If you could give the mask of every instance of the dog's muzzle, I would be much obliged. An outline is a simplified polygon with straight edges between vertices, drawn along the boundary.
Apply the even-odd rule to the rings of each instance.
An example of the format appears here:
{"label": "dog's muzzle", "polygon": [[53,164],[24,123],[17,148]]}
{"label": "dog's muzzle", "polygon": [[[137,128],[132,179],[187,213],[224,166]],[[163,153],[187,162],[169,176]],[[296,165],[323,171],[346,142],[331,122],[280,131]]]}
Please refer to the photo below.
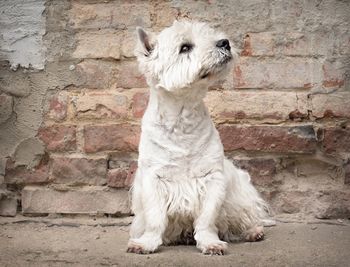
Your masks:
{"label": "dog's muzzle", "polygon": [[202,69],[199,75],[200,79],[204,79],[213,74],[215,74],[222,71],[227,63],[232,60],[231,48],[228,39],[222,39],[216,42],[218,59],[217,63],[210,67],[211,68]]}

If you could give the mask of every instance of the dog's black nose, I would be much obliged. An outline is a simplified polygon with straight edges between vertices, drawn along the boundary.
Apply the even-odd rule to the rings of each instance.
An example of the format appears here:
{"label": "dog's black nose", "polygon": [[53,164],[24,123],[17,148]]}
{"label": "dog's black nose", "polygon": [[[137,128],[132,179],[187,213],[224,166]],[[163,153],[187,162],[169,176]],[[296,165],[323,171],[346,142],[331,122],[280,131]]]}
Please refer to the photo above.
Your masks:
{"label": "dog's black nose", "polygon": [[224,48],[230,51],[231,48],[228,40],[226,39],[223,39],[219,40],[216,44],[216,46],[220,48]]}

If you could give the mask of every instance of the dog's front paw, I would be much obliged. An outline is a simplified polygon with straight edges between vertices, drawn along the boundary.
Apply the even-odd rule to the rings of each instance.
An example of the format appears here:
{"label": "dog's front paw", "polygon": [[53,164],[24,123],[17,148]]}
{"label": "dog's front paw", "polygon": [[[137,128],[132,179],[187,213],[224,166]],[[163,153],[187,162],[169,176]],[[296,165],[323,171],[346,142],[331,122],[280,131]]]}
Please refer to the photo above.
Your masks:
{"label": "dog's front paw", "polygon": [[128,254],[129,253],[144,254],[148,254],[153,253],[153,251],[147,250],[142,244],[131,241],[129,241],[127,249]]}
{"label": "dog's front paw", "polygon": [[222,241],[218,241],[218,242],[211,243],[207,245],[203,246],[202,247],[202,253],[206,255],[223,255],[226,253],[227,249],[227,243]]}

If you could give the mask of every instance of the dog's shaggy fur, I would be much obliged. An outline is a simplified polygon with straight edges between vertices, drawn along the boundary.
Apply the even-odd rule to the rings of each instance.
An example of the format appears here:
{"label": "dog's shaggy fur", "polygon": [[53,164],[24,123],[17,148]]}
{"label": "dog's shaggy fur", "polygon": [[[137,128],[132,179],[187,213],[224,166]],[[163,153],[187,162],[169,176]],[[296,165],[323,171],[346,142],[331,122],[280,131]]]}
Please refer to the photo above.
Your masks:
{"label": "dog's shaggy fur", "polygon": [[249,241],[256,241],[263,238],[262,221],[267,218],[266,205],[250,182],[250,177],[248,173],[235,167],[224,155],[223,147],[218,134],[203,102],[208,86],[227,73],[236,53],[230,46],[224,34],[217,32],[204,23],[184,21],[175,21],[171,27],[165,29],[157,36],[138,28],[138,42],[136,53],[141,69],[151,89],[149,103],[142,121],[142,131],[139,152],[138,168],[132,190],[132,210],[136,214],[131,227],[128,251],[138,253],[150,253],[156,251],[161,244],[195,243],[204,254],[224,254],[228,242],[242,238]]}

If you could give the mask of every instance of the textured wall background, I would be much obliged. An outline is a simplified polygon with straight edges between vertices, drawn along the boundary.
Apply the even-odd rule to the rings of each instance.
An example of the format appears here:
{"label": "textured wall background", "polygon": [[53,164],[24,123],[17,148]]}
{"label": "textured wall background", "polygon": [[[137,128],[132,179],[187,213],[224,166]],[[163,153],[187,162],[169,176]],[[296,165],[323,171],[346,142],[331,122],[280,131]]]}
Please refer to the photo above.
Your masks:
{"label": "textured wall background", "polygon": [[228,157],[251,173],[254,182],[277,213],[294,213],[301,216],[315,216],[319,218],[350,218],[350,3],[346,1],[299,0],[283,1],[274,0],[222,1],[132,1],[64,0],[60,1],[38,0],[6,0],[0,2],[0,160],[0,214],[12,216],[21,211],[25,214],[76,213],[121,215],[130,213],[127,195],[136,167],[140,119],[147,104],[148,90],[144,78],[139,74],[133,52],[135,26],[139,25],[149,30],[158,31],[171,24],[175,18],[186,17],[206,21],[228,33],[235,46],[241,49],[240,61],[227,79],[211,89],[206,99],[207,104],[220,132]]}

